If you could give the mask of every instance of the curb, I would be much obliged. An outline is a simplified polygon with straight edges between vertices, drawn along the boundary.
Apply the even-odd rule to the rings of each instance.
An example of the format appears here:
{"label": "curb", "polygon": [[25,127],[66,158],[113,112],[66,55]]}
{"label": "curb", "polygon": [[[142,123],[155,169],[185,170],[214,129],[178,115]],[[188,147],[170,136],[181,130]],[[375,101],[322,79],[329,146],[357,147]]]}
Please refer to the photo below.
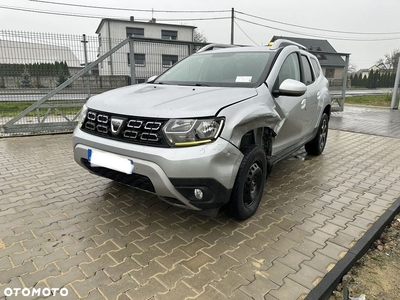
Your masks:
{"label": "curb", "polygon": [[317,286],[312,289],[310,293],[306,296],[305,300],[323,300],[328,299],[341,281],[343,277],[363,255],[367,252],[374,241],[378,239],[388,224],[390,224],[396,215],[400,213],[400,199],[399,197],[373,225],[357,242],[349,251],[335,266],[331,271],[327,273]]}

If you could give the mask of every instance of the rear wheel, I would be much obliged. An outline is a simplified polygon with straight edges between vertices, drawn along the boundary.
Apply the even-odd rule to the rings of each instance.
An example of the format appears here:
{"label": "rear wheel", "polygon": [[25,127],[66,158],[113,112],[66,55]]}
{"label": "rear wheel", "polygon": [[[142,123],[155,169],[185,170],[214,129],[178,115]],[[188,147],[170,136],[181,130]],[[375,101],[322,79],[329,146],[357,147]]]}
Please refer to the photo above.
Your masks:
{"label": "rear wheel", "polygon": [[231,215],[240,220],[245,220],[252,216],[256,211],[259,205],[263,192],[266,179],[267,167],[266,155],[263,149],[255,145],[251,145],[246,147],[243,151],[244,157],[239,168],[229,204],[229,208]]}
{"label": "rear wheel", "polygon": [[316,155],[320,155],[323,151],[325,147],[327,141],[328,133],[328,127],[329,119],[326,113],[323,113],[317,132],[317,133],[313,140],[312,140],[305,145],[305,150],[306,150],[308,154],[318,156]]}

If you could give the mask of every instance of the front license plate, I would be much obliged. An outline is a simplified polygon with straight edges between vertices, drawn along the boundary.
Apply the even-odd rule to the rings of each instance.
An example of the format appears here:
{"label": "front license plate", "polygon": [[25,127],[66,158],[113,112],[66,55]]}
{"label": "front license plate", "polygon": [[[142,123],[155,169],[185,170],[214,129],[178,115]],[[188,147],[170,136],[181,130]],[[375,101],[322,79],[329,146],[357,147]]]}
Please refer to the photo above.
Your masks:
{"label": "front license plate", "polygon": [[92,167],[104,167],[110,169],[128,174],[132,174],[134,169],[134,164],[132,160],[125,158],[115,154],[96,150],[88,149],[88,160],[91,164]]}

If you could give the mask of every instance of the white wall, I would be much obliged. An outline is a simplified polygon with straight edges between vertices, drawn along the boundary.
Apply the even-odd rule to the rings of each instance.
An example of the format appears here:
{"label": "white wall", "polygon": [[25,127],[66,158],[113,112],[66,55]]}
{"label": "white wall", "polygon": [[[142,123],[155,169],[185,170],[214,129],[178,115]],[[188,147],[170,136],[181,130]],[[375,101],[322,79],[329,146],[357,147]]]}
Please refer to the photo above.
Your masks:
{"label": "white wall", "polygon": [[[161,39],[161,30],[168,30],[177,31],[177,41],[193,41],[193,27],[153,23],[134,22],[106,20],[101,28],[99,32],[101,40],[101,45],[99,48],[99,55],[102,55],[122,41],[126,38],[126,27],[143,28],[145,38]],[[146,67],[135,67],[137,78],[147,78],[161,73],[166,69],[162,67],[162,54],[167,54],[178,55],[178,61],[189,55],[189,50],[187,46],[182,45],[164,44],[159,44],[144,42],[135,42],[135,53],[141,53],[146,55]],[[129,51],[129,45],[126,45],[114,54],[103,61],[99,66],[99,71],[100,75],[126,75],[130,76],[130,66],[128,65],[127,54]]]}

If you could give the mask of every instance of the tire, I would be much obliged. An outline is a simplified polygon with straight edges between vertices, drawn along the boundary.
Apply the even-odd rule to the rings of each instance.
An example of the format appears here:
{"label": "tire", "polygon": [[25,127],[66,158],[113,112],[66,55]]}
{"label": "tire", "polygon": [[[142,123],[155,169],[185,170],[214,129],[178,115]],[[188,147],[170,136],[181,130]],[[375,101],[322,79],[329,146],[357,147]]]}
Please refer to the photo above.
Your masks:
{"label": "tire", "polygon": [[263,192],[266,179],[267,169],[267,164],[266,155],[263,149],[255,145],[251,145],[246,147],[243,151],[244,157],[239,168],[234,185],[229,203],[229,211],[232,216],[239,220],[245,220],[252,216],[256,211],[259,205]]}
{"label": "tire", "polygon": [[317,132],[317,133],[313,140],[312,140],[305,145],[305,149],[308,154],[316,156],[320,155],[323,151],[325,147],[327,141],[328,133],[328,127],[329,119],[326,113],[323,113]]}

